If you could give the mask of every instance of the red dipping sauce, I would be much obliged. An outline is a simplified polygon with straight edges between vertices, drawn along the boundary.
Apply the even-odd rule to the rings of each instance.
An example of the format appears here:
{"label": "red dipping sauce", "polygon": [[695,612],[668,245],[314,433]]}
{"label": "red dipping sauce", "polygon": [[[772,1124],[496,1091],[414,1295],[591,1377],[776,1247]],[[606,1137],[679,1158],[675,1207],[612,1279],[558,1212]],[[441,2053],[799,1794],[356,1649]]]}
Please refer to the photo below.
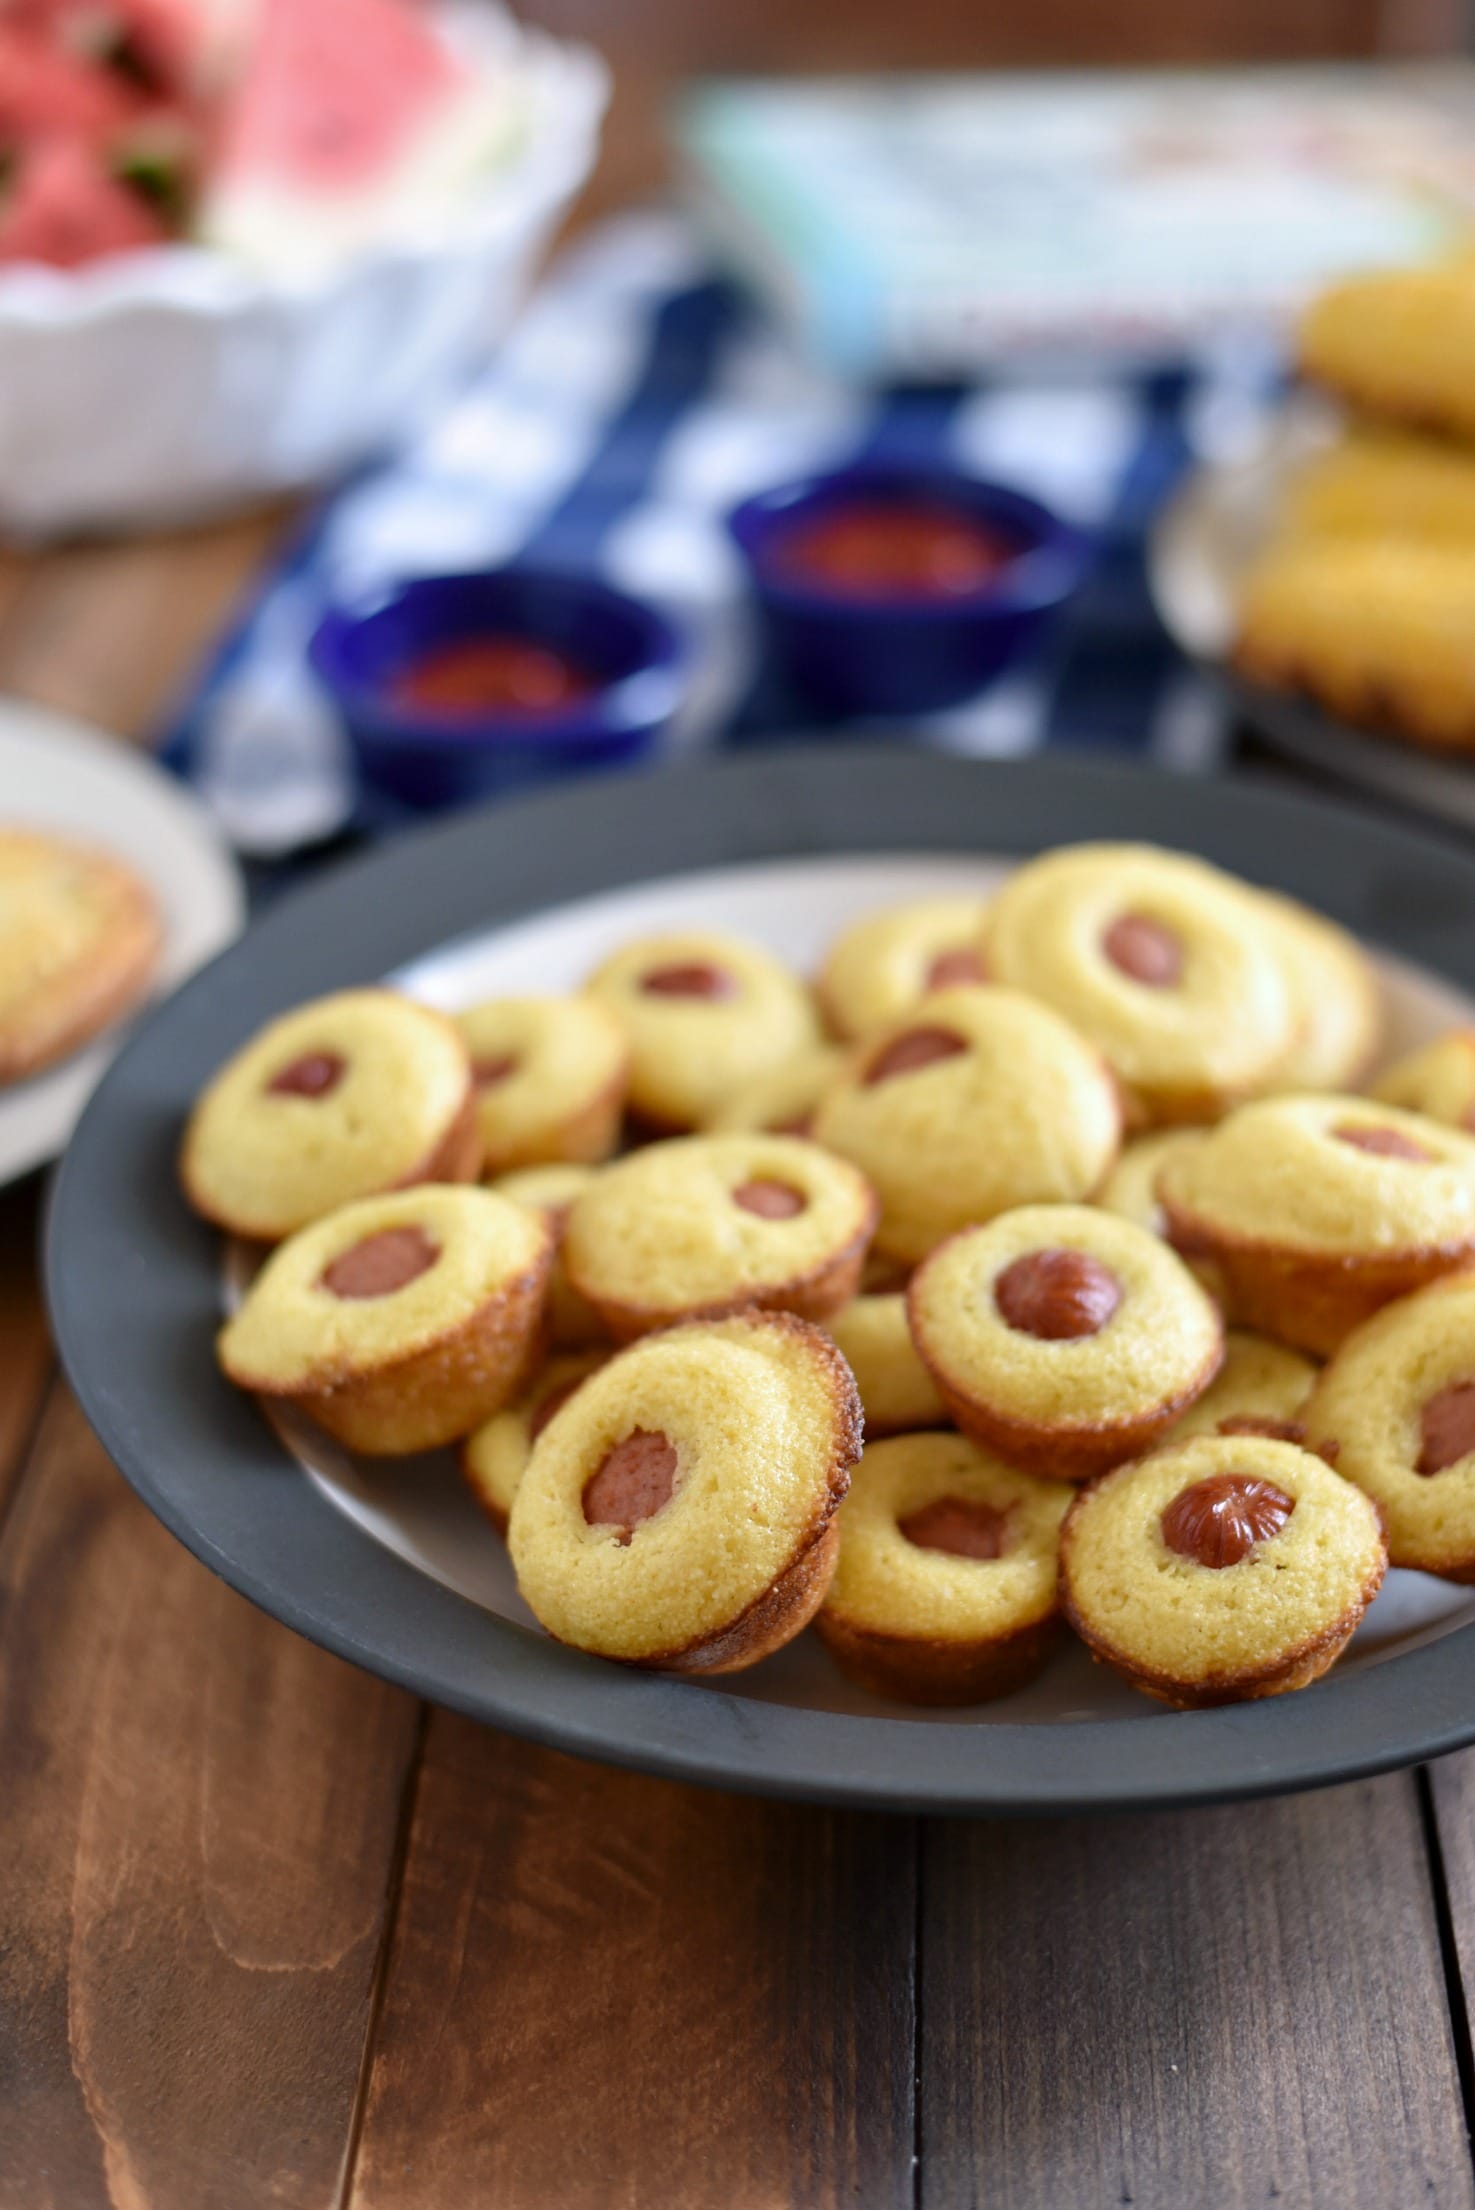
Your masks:
{"label": "red dipping sauce", "polygon": [[514,634],[488,634],[451,640],[426,652],[393,678],[389,690],[396,706],[433,714],[469,718],[500,714],[524,718],[555,716],[584,700],[603,686],[588,670],[555,649]]}
{"label": "red dipping sauce", "polygon": [[948,599],[974,594],[996,582],[1024,549],[1016,538],[940,501],[924,499],[857,498],[797,521],[774,545],[768,561],[777,579],[849,596]]}

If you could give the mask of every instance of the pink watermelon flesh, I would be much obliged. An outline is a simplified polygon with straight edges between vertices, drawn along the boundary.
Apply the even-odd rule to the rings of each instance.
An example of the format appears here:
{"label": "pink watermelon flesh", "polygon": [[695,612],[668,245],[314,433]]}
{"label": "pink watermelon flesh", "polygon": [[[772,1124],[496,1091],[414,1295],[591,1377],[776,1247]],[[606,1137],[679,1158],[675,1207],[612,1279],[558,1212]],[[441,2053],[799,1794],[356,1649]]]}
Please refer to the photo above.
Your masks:
{"label": "pink watermelon flesh", "polygon": [[42,262],[58,268],[73,268],[102,257],[162,243],[169,235],[163,223],[133,192],[101,168],[87,147],[73,138],[36,141],[21,154],[0,203],[0,262]]}
{"label": "pink watermelon flesh", "polygon": [[44,34],[29,29],[0,24],[0,142],[67,135],[100,145],[137,113],[143,103],[140,92],[112,72],[104,71],[50,44]]}
{"label": "pink watermelon flesh", "polygon": [[270,173],[274,178],[328,193],[373,181],[393,164],[411,139],[466,83],[470,74],[404,0],[262,0],[259,29],[245,72],[230,102],[216,168],[222,177]]}

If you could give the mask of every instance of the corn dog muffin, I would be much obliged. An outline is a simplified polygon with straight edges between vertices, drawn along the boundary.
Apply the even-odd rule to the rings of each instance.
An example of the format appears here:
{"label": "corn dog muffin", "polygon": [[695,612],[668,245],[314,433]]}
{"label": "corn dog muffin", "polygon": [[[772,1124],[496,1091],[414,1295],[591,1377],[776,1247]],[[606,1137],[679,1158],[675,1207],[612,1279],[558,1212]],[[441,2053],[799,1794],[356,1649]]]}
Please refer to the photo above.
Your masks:
{"label": "corn dog muffin", "polygon": [[871,1693],[922,1705],[965,1705],[1007,1695],[1033,1679],[1049,1656],[1058,1635],[1057,1566],[1060,1528],[1072,1491],[1013,1470],[956,1434],[909,1434],[867,1447],[839,1516],[839,1562],[815,1627],[843,1672]]}
{"label": "corn dog muffin", "polygon": [[1382,1102],[1429,1117],[1462,1130],[1475,1131],[1475,1029],[1451,1029],[1432,1043],[1402,1056],[1387,1068],[1372,1086],[1371,1095]]}
{"label": "corn dog muffin", "polygon": [[1370,536],[1475,543],[1475,456],[1446,441],[1366,423],[1349,429],[1338,443],[1310,459],[1288,483],[1280,526],[1287,534],[1320,537]]}
{"label": "corn dog muffin", "polygon": [[823,1602],[839,1547],[833,1519],[860,1450],[860,1406],[850,1374],[829,1338],[790,1314],[747,1311],[723,1321],[676,1327],[631,1346],[584,1382],[538,1437],[512,1507],[508,1541],[521,1593],[548,1633],[581,1649],[637,1666],[677,1672],[720,1673],[747,1667],[794,1637]]}
{"label": "corn dog muffin", "polygon": [[907,1293],[909,1325],[917,1348],[958,1427],[1007,1461],[1046,1479],[1081,1481],[1151,1447],[1211,1383],[1224,1357],[1219,1311],[1171,1249],[1147,1231],[1104,1211],[1065,1205],[1024,1207],[950,1238],[915,1272]]}
{"label": "corn dog muffin", "polygon": [[28,1077],[76,1049],[135,1006],[156,969],[162,942],[162,924],[153,892],[131,869],[105,854],[38,832],[0,827],[0,1086]]}
{"label": "corn dog muffin", "polygon": [[1061,1535],[1061,1593],[1065,1615],[1097,1658],[1150,1696],[1185,1709],[1267,1697],[1307,1686],[1326,1672],[1344,1649],[1382,1582],[1388,1559],[1377,1511],[1366,1497],[1310,1452],[1282,1440],[1199,1436],[1118,1468],[1075,1498]]}
{"label": "corn dog muffin", "polygon": [[672,1139],[645,1147],[606,1169],[570,1209],[562,1254],[571,1286],[595,1309],[608,1332],[621,1342],[682,1318],[715,1317],[749,1305],[782,1308],[808,1319],[825,1319],[854,1297],[878,1210],[873,1192],[854,1167],[799,1138],[738,1134]]}
{"label": "corn dog muffin", "polygon": [[1203,1130],[1191,1128],[1160,1130],[1129,1141],[1102,1187],[1097,1202],[1108,1210],[1161,1237],[1166,1236],[1166,1220],[1155,1190],[1158,1171],[1168,1158],[1201,1142]]}
{"label": "corn dog muffin", "polygon": [[624,1032],[631,1052],[628,1098],[631,1109],[653,1128],[672,1132],[699,1127],[721,1108],[738,1085],[775,1068],[820,1041],[817,1015],[805,986],[766,950],[731,936],[710,932],[682,932],[640,939],[612,954],[589,979],[587,992],[614,1015]]}
{"label": "corn dog muffin", "polygon": [[480,1164],[470,1059],[455,1025],[445,1016],[387,989],[361,989],[321,998],[271,1022],[221,1069],[198,1100],[185,1131],[181,1168],[184,1191],[196,1210],[220,1227],[246,1237],[273,1242],[359,1198],[423,1182],[473,1180]]}
{"label": "corn dog muffin", "polygon": [[1117,1088],[1101,1058],[1056,1013],[1013,990],[963,986],[934,994],[916,1014],[866,1043],[850,1073],[824,1099],[815,1118],[815,1140],[853,1162],[877,1190],[882,1207],[876,1242],[882,1255],[910,1266],[959,1228],[1028,1202],[1081,1199],[1096,1191],[1116,1159],[1121,1126]]}
{"label": "corn dog muffin", "polygon": [[1315,1356],[1328,1356],[1350,1331],[1382,1305],[1475,1259],[1475,1140],[1429,1119],[1358,1097],[1308,1096],[1271,1099],[1239,1108],[1190,1153],[1171,1157],[1160,1170],[1157,1185],[1173,1241],[1182,1252],[1212,1258],[1226,1274],[1237,1317],[1250,1327]]}
{"label": "corn dog muffin", "polygon": [[619,1137],[629,1056],[621,1026],[608,1010],[587,996],[502,998],[475,1005],[455,1017],[471,1059],[477,1098],[477,1123],[484,1155],[483,1173],[489,1179],[509,1171],[546,1164],[599,1162],[613,1153]]}
{"label": "corn dog muffin", "polygon": [[933,1380],[916,1351],[908,1326],[905,1295],[899,1292],[859,1295],[825,1324],[851,1369],[861,1397],[868,1443],[878,1437],[947,1425],[949,1416]]}
{"label": "corn dog muffin", "polygon": [[1028,863],[1007,882],[990,909],[985,954],[995,980],[1048,1002],[1105,1056],[1125,1088],[1135,1122],[1192,1122],[1215,1118],[1236,1098],[1257,1088],[1284,1059],[1294,1037],[1294,1010],[1280,954],[1262,903],[1255,893],[1200,860],[1142,845],[1100,844],[1063,848]]}
{"label": "corn dog muffin", "polygon": [[516,1395],[539,1352],[543,1300],[552,1253],[551,1232],[539,1215],[485,1190],[428,1185],[355,1202],[301,1231],[273,1252],[218,1341],[220,1364],[232,1382],[263,1397],[293,1404],[349,1447],[369,1455],[398,1455],[430,1449],[465,1435]]}
{"label": "corn dog muffin", "polygon": [[1460,260],[1429,267],[1386,269],[1347,278],[1322,293],[1304,315],[1298,338],[1298,363],[1303,376],[1347,402],[1354,410],[1467,441],[1475,440],[1475,266]]}
{"label": "corn dog muffin", "polygon": [[547,1315],[551,1344],[557,1350],[573,1350],[608,1341],[607,1331],[594,1308],[571,1287],[563,1261],[562,1247],[568,1216],[574,1200],[594,1183],[598,1170],[589,1166],[563,1165],[523,1169],[500,1178],[494,1186],[500,1194],[541,1213],[552,1231],[555,1249],[547,1296]]}
{"label": "corn dog muffin", "polygon": [[844,1053],[833,1046],[812,1045],[776,1066],[740,1083],[706,1122],[707,1133],[758,1132],[806,1136],[811,1133],[814,1114],[821,1098],[843,1073],[847,1064]]}
{"label": "corn dog muffin", "polygon": [[1319,1369],[1298,1353],[1246,1330],[1231,1329],[1226,1334],[1224,1363],[1215,1381],[1170,1431],[1173,1444],[1197,1434],[1254,1435],[1305,1444],[1304,1415]]}
{"label": "corn dog muffin", "polygon": [[1261,892],[1260,907],[1281,965],[1292,1004],[1292,1037],[1267,1086],[1271,1091],[1348,1090],[1357,1086],[1375,1056],[1382,1035],[1384,1015],[1381,985],[1370,961],[1355,940],[1341,927],[1290,898]]}
{"label": "corn dog muffin", "polygon": [[471,1493],[501,1535],[506,1535],[512,1504],[534,1446],[546,1425],[580,1386],[610,1355],[607,1349],[556,1356],[543,1365],[518,1400],[482,1424],[462,1443],[459,1455],[460,1467]]}
{"label": "corn dog muffin", "polygon": [[1450,1277],[1386,1307],[1347,1338],[1321,1376],[1306,1413],[1307,1443],[1327,1456],[1341,1475],[1373,1499],[1385,1522],[1391,1563],[1466,1583],[1475,1581],[1475,1276]]}
{"label": "corn dog muffin", "polygon": [[868,914],[841,933],[828,950],[816,987],[825,1016],[837,1035],[848,1040],[862,1038],[905,1017],[933,991],[962,984],[977,984],[987,980],[982,951],[985,901],[977,897],[949,895]]}

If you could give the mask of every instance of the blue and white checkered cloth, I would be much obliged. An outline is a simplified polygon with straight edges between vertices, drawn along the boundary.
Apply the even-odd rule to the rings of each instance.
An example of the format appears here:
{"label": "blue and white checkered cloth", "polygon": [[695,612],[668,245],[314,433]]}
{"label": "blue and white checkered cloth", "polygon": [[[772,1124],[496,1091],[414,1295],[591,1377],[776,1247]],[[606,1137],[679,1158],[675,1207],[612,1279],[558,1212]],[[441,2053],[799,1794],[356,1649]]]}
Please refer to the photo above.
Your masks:
{"label": "blue and white checkered cloth", "polygon": [[832,381],[709,267],[695,233],[676,216],[642,214],[611,223],[564,256],[482,375],[392,457],[363,472],[315,510],[230,629],[166,737],[165,756],[190,779],[228,837],[249,855],[272,860],[356,826],[383,825],[356,790],[344,742],[306,667],[305,645],[325,604],[375,593],[393,580],[528,557],[586,568],[667,606],[694,639],[693,675],[671,746],[761,743],[797,733],[798,711],[763,678],[723,513],[755,488],[869,452],[941,460],[1019,484],[1094,533],[1100,550],[1091,578],[1035,658],[971,703],[921,725],[928,742],[980,756],[1023,755],[1049,745],[1122,749],[1188,770],[1214,766],[1229,737],[1216,695],[1175,653],[1149,604],[1142,555],[1151,518],[1194,456],[1228,450],[1252,437],[1274,383],[1273,362],[1242,351],[1147,378],[1038,382],[1011,375],[964,388],[864,394]]}

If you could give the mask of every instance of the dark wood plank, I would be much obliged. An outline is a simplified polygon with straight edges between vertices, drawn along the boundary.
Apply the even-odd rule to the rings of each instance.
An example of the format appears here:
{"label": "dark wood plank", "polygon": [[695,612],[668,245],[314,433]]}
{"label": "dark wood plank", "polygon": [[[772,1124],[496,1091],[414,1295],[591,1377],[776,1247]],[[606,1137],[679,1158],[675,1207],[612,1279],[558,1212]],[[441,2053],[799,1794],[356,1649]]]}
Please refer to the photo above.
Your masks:
{"label": "dark wood plank", "polygon": [[1425,1768],[1422,1778],[1426,1793],[1437,1877],[1442,1886],[1451,1974],[1456,1984],[1452,1992],[1463,2067],[1467,2114],[1475,2121],[1475,2058],[1471,2045],[1471,2024],[1475,2017],[1475,1749],[1449,1756]]}
{"label": "dark wood plank", "polygon": [[51,1355],[37,1279],[36,1256],[39,1204],[39,1177],[0,1193],[0,1527],[40,1410],[41,1400],[51,1368]]}
{"label": "dark wood plank", "polygon": [[921,1958],[922,2204],[948,2210],[987,2203],[989,2210],[1182,2210],[1282,2203],[1289,2210],[1389,2210],[1417,2204],[1451,2210],[1475,2201],[1428,1867],[1412,1775],[1262,1806],[1029,1827],[934,1826],[925,1837]]}
{"label": "dark wood plank", "polygon": [[11,2210],[254,2210],[327,2210],[339,2200],[418,1721],[413,1702],[289,1636],[213,1580],[145,1513],[104,1458],[68,1395],[57,1389],[0,1548],[0,2207]]}
{"label": "dark wood plank", "polygon": [[497,2210],[753,2210],[756,2205],[911,2205],[913,2143],[911,1961],[914,1926],[914,1833],[910,1824],[723,1797],[578,1764],[439,1714],[432,1717],[369,2083],[352,2202],[356,2210],[426,2210],[426,2205],[495,2205]]}

